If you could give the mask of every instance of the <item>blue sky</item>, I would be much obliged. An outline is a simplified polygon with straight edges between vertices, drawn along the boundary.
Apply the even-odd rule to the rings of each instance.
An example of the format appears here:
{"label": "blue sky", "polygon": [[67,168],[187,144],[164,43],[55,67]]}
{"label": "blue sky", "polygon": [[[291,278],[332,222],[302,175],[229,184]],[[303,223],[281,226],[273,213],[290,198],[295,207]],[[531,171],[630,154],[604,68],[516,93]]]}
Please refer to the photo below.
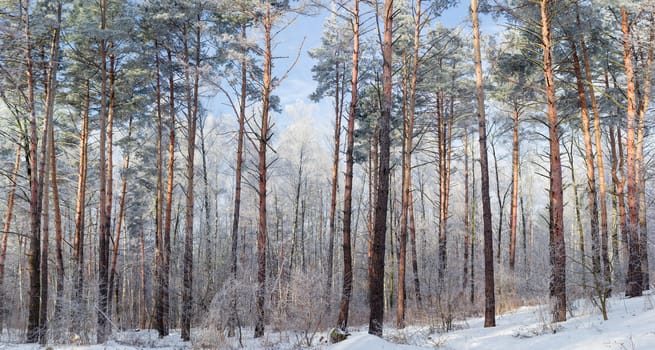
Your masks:
{"label": "blue sky", "polygon": [[[323,11],[315,16],[298,16],[293,23],[278,35],[273,49],[275,56],[284,58],[276,60],[274,70],[275,76],[281,76],[290,66],[293,60],[300,53],[299,61],[288,76],[274,92],[281,100],[283,112],[274,116],[276,127],[283,129],[301,118],[311,118],[316,128],[323,130],[325,135],[331,135],[333,127],[333,108],[330,101],[326,100],[316,103],[309,100],[308,95],[314,91],[316,84],[313,79],[311,69],[315,62],[308,56],[308,51],[320,45],[324,22],[328,15],[327,11]],[[465,32],[470,30],[470,25],[468,20],[470,1],[460,1],[458,5],[446,11],[438,20],[448,27],[461,27]],[[232,111],[218,103],[213,103],[210,109],[213,115],[221,115],[228,112],[231,117]],[[490,17],[482,18],[482,31],[495,32],[497,29]]]}

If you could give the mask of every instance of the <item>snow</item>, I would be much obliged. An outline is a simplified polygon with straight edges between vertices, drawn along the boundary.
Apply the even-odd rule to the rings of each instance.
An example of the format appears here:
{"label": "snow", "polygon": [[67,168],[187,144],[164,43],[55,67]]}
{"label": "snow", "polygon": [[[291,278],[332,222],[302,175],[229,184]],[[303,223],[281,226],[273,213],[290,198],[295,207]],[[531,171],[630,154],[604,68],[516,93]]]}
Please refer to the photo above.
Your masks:
{"label": "snow", "polygon": [[[509,313],[497,316],[497,327],[483,328],[483,318],[474,318],[457,325],[457,330],[446,333],[434,333],[429,327],[413,326],[400,330],[387,327],[383,339],[366,333],[365,328],[353,332],[345,341],[335,344],[325,344],[326,333],[317,334],[311,347],[305,346],[300,337],[290,332],[280,333],[267,333],[264,338],[252,339],[251,333],[244,329],[243,349],[253,350],[272,349],[280,350],[293,349],[332,350],[412,350],[433,349],[456,350],[505,350],[514,349],[547,350],[551,349],[568,350],[594,349],[637,350],[655,349],[655,294],[649,293],[642,297],[634,298],[613,297],[608,300],[608,320],[604,322],[599,310],[588,301],[580,300],[573,303],[566,322],[551,324],[548,308],[544,306],[522,307]],[[191,344],[182,342],[178,334],[174,333],[163,339],[158,339],[155,331],[132,331],[118,333],[106,344],[84,346],[66,345],[48,345],[54,350],[70,350],[156,349],[167,350],[192,348]],[[226,349],[239,349],[237,345],[219,334],[209,348]],[[34,350],[43,348],[36,345],[6,343],[0,342],[0,349]],[[199,340],[194,346],[204,347]]]}
{"label": "snow", "polygon": [[587,301],[576,301],[567,321],[562,323],[554,324],[550,322],[550,315],[547,307],[522,307],[510,313],[497,316],[496,321],[497,326],[492,328],[483,328],[483,318],[469,319],[466,328],[442,334],[434,333],[422,338],[415,335],[421,333],[421,329],[411,327],[402,331],[394,330],[387,332],[394,338],[403,338],[401,334],[416,336],[404,338],[411,339],[412,346],[396,345],[379,338],[357,333],[345,341],[327,348],[329,350],[359,350],[370,349],[401,350],[433,348],[459,350],[499,350],[518,349],[541,350],[555,349],[563,350],[600,349],[644,350],[655,349],[655,295],[649,294],[642,297],[629,299],[618,297],[609,299],[608,321],[603,321],[600,311]]}

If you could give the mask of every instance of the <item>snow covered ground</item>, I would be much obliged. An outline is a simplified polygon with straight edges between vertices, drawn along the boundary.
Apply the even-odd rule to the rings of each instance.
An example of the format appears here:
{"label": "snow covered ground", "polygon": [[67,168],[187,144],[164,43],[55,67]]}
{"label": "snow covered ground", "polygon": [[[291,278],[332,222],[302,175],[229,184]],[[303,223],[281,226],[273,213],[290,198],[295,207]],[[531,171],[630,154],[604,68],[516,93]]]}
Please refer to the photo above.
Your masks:
{"label": "snow covered ground", "polygon": [[[513,312],[497,316],[497,328],[483,328],[483,318],[469,319],[466,323],[457,325],[460,329],[446,333],[434,333],[427,327],[408,327],[403,330],[385,329],[385,340],[368,334],[364,330],[355,332],[346,340],[337,344],[326,344],[326,333],[316,334],[312,339],[312,345],[308,347],[306,338],[299,334],[268,332],[265,337],[257,340],[251,338],[251,332],[244,333],[242,349],[257,350],[282,350],[301,349],[324,350],[419,350],[423,349],[470,350],[476,349],[493,350],[527,349],[532,350],[614,349],[619,350],[646,350],[655,349],[655,294],[649,293],[642,297],[629,299],[616,297],[609,300],[609,321],[603,321],[599,311],[587,301],[577,301],[570,312],[567,322],[556,324],[549,323],[550,316],[547,307],[522,307]],[[52,345],[52,349],[110,350],[115,349],[190,349],[191,345],[181,341],[178,333],[159,340],[154,331],[120,332],[107,344],[87,346],[62,346]],[[197,335],[193,348],[238,349],[238,345],[233,343],[234,338],[225,338],[219,333]],[[0,349],[32,350],[40,346],[0,342]]]}
{"label": "snow covered ground", "polygon": [[608,320],[604,322],[599,310],[586,301],[577,301],[567,322],[556,324],[549,323],[550,315],[546,307],[523,307],[510,313],[497,316],[497,326],[493,328],[483,328],[483,318],[470,319],[464,329],[441,334],[427,334],[419,328],[409,328],[401,332],[390,330],[388,338],[407,339],[412,345],[396,345],[364,333],[353,334],[348,340],[327,348],[331,350],[360,350],[373,349],[396,350],[413,350],[429,348],[460,350],[507,350],[514,349],[547,350],[553,349],[564,350],[608,349],[639,350],[655,349],[655,295],[649,294],[642,297],[630,299],[616,297],[609,300]]}

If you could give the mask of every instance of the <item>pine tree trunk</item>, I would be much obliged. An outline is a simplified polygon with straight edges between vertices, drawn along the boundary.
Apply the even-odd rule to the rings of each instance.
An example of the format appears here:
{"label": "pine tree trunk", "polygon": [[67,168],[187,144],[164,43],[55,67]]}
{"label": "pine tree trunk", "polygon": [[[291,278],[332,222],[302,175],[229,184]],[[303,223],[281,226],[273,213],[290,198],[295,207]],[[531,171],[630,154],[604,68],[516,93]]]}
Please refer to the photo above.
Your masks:
{"label": "pine tree trunk", "polygon": [[598,205],[593,157],[593,148],[591,138],[589,113],[587,106],[588,106],[579,57],[577,53],[577,46],[574,41],[570,38],[574,71],[578,96],[578,100],[581,112],[582,128],[585,148],[585,156],[584,158],[586,167],[588,206],[589,212],[591,245],[592,255],[592,264],[591,271],[596,280],[602,280],[601,275],[601,244],[599,235],[598,210]]}
{"label": "pine tree trunk", "polygon": [[200,22],[201,14],[199,9],[196,15],[195,38],[195,54],[193,70],[193,80],[190,76],[191,64],[189,63],[190,59],[190,55],[187,40],[184,40],[184,46],[186,69],[185,77],[187,82],[187,130],[188,134],[187,155],[187,178],[186,201],[184,256],[183,279],[181,336],[184,341],[190,341],[191,325],[191,318],[193,311],[193,250],[194,204],[194,165],[197,121],[199,104],[199,79],[201,43],[200,38],[201,33]]}
{"label": "pine tree trunk", "polygon": [[34,83],[31,40],[30,13],[30,0],[25,0],[22,4],[23,8],[26,46],[25,47],[25,69],[27,85],[27,105],[29,116],[29,158],[28,176],[30,184],[30,238],[28,260],[29,283],[30,285],[28,297],[28,319],[26,339],[27,343],[37,343],[41,336],[40,311],[41,276],[40,272],[41,244],[41,200],[39,192],[39,183],[37,163],[37,149],[38,145],[37,132],[37,120],[35,106]]}
{"label": "pine tree trunk", "polygon": [[271,39],[272,21],[270,3],[266,2],[266,12],[264,16],[263,21],[265,35],[263,88],[262,95],[262,112],[260,128],[258,138],[258,194],[259,198],[258,211],[257,260],[258,267],[257,280],[258,283],[256,295],[256,321],[254,333],[255,338],[264,336],[265,319],[266,267],[267,210],[266,202],[267,194],[267,150],[269,138],[269,116],[270,100],[272,77],[272,62]]}
{"label": "pine tree trunk", "polygon": [[642,296],[642,289],[641,260],[639,249],[639,233],[638,231],[639,225],[637,175],[636,170],[635,118],[636,114],[635,103],[635,96],[634,73],[632,66],[631,44],[628,14],[625,7],[621,7],[621,26],[623,34],[624,54],[624,60],[627,84],[626,94],[627,98],[626,133],[627,175],[628,219],[627,230],[628,228],[628,268],[626,282],[625,295],[629,297]]}
{"label": "pine tree trunk", "polygon": [[[49,247],[49,195],[48,191],[49,183],[47,173],[40,171],[41,185],[43,186],[42,203],[42,224],[41,257],[40,264],[41,276],[40,309],[39,322],[41,326],[39,343],[44,346],[47,342],[48,322],[48,304],[49,294],[48,271]],[[39,155],[46,160],[41,163],[43,171],[48,167],[47,160],[46,150]],[[44,136],[42,144],[47,144],[46,140],[49,133],[49,129],[52,126],[48,124],[44,130]]]}
{"label": "pine tree trunk", "polygon": [[[108,172],[107,153],[107,136],[108,132],[107,121],[107,62],[106,42],[103,38],[99,43],[100,67],[100,81],[101,87],[100,91],[99,134],[99,207],[98,216],[99,228],[98,252],[97,256],[98,262],[98,286],[97,315],[97,343],[105,343],[108,335],[107,305],[108,293],[107,285],[108,281],[108,259],[109,245],[110,213],[106,212],[108,199],[107,192],[107,176]],[[106,30],[106,0],[100,0],[100,15],[101,19],[100,30]]]}
{"label": "pine tree trunk", "polygon": [[485,327],[495,327],[495,303],[493,249],[493,238],[489,190],[489,183],[486,126],[484,92],[482,77],[482,68],[480,48],[480,37],[478,15],[478,4],[477,0],[471,0],[471,12],[473,24],[474,58],[475,68],[477,99],[477,110],[479,131],[481,179],[482,184],[481,191],[483,211],[483,228],[485,271]]}
{"label": "pine tree trunk", "polygon": [[353,157],[354,149],[354,139],[355,119],[357,115],[359,66],[359,41],[360,37],[359,28],[359,0],[354,0],[354,5],[352,13],[353,37],[353,46],[351,76],[351,99],[349,109],[349,114],[346,133],[346,167],[344,183],[343,232],[343,275],[342,292],[337,323],[338,328],[345,331],[348,325],[350,300],[352,293],[352,283],[353,275],[351,238],[352,222],[352,193],[353,171],[354,161]]}
{"label": "pine tree trunk", "polygon": [[[129,151],[126,151],[122,176],[121,193],[119,204],[119,207],[116,219],[117,219],[115,230],[113,251],[109,275],[109,282],[108,287],[109,291],[108,300],[108,309],[111,314],[113,302],[118,300],[114,300],[114,295],[117,291],[117,287],[115,281],[117,272],[116,269],[120,245],[121,233],[125,208],[125,200],[127,192],[127,173],[129,169],[130,159]],[[132,127],[132,115],[130,115],[128,126],[128,132],[127,139],[131,141]]]}
{"label": "pine tree trunk", "polygon": [[[598,178],[600,210],[601,253],[601,256],[605,281],[608,288],[611,286],[611,269],[608,248],[608,229],[606,185],[601,134],[600,114],[595,92],[592,75],[591,66],[584,35],[581,35],[580,42],[585,70],[585,77],[586,83],[589,93],[594,119],[594,132],[596,148],[596,163],[598,171]],[[576,8],[576,20],[579,32],[583,33],[578,3],[576,0],[575,4]],[[619,260],[614,260],[616,264]]]}
{"label": "pine tree trunk", "polygon": [[342,110],[341,90],[344,90],[341,84],[341,79],[340,62],[337,60],[335,64],[335,92],[334,101],[335,115],[334,142],[331,189],[329,228],[329,234],[327,264],[327,274],[325,290],[325,296],[326,308],[329,314],[331,308],[331,301],[333,278],[333,273],[334,245],[336,225],[336,209],[338,190],[339,165],[341,132]]}
{"label": "pine tree trunk", "polygon": [[88,157],[87,153],[88,145],[90,103],[90,83],[87,79],[86,86],[85,104],[81,124],[79,162],[76,205],[75,218],[74,249],[75,270],[74,275],[74,285],[72,295],[73,314],[72,317],[72,332],[82,332],[82,322],[85,317],[86,301],[84,297],[84,276],[85,262],[84,257],[85,243],[84,243],[86,216],[86,183],[88,167]]}
{"label": "pine tree trunk", "polygon": [[387,227],[387,211],[389,195],[390,157],[390,124],[392,104],[392,48],[393,0],[385,0],[383,16],[384,22],[384,33],[382,47],[383,65],[382,82],[383,86],[382,107],[379,123],[379,141],[380,149],[379,154],[378,185],[375,212],[375,217],[373,233],[371,270],[369,275],[370,305],[369,334],[382,336],[384,316],[384,272],[385,242]]}
{"label": "pine tree trunk", "polygon": [[[245,21],[241,26],[241,53],[243,56],[241,63],[241,81],[238,119],[239,127],[237,138],[237,147],[235,177],[235,188],[231,240],[231,269],[232,277],[236,283],[238,275],[237,270],[238,236],[241,201],[243,150],[245,130],[246,105],[247,91],[247,48],[246,44],[247,36],[247,27]],[[234,329],[239,326],[238,321],[238,315],[237,296],[235,290],[231,303],[231,313],[228,328],[228,336],[234,336]]]}
{"label": "pine tree trunk", "polygon": [[650,15],[650,25],[647,57],[643,69],[644,72],[642,85],[643,93],[639,90],[640,101],[638,114],[639,120],[638,125],[637,156],[637,165],[638,167],[637,176],[639,196],[639,246],[642,276],[642,290],[648,290],[650,286],[648,255],[647,205],[646,196],[646,162],[644,156],[644,137],[645,131],[646,113],[649,107],[651,88],[651,72],[655,47],[655,17],[652,12]]}
{"label": "pine tree trunk", "polygon": [[552,300],[552,322],[561,322],[566,320],[566,257],[563,221],[563,189],[559,139],[557,107],[552,53],[551,28],[552,13],[551,8],[552,4],[550,0],[541,0],[541,36],[543,48],[544,79],[547,103],[547,117],[549,130],[550,158],[550,191],[549,200],[550,260],[552,271],[550,285],[550,296]]}
{"label": "pine tree trunk", "polygon": [[157,288],[157,298],[155,298],[154,322],[154,326],[157,330],[160,337],[166,336],[166,330],[164,320],[164,297],[161,286],[163,282],[164,258],[164,236],[163,207],[164,203],[163,180],[163,146],[162,142],[163,134],[161,78],[159,55],[159,44],[156,39],[154,43],[155,49],[155,68],[156,78],[155,95],[157,110],[157,168],[156,209],[155,220],[156,224],[155,247],[154,278]]}

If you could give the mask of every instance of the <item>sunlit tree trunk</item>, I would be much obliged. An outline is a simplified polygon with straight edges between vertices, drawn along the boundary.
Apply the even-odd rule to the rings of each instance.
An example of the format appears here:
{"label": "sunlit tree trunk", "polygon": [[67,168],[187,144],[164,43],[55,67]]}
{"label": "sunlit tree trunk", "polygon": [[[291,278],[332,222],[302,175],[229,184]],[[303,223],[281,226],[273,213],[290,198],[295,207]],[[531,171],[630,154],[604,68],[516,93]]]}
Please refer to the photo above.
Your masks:
{"label": "sunlit tree trunk", "polygon": [[552,4],[551,0],[541,0],[540,4],[541,14],[541,39],[543,47],[543,61],[544,77],[547,106],[548,133],[550,148],[549,154],[550,158],[549,222],[550,230],[550,261],[552,270],[550,284],[550,296],[552,300],[552,322],[561,322],[566,320],[566,256],[564,236],[562,175],[560,154],[558,120],[556,101],[555,81],[552,54],[551,29],[551,22],[553,13],[551,8]]}
{"label": "sunlit tree trunk", "polygon": [[75,218],[74,247],[74,257],[75,263],[74,284],[72,296],[73,313],[72,318],[72,329],[77,332],[81,327],[84,316],[84,311],[86,307],[86,302],[84,296],[84,256],[85,246],[84,239],[86,228],[86,183],[88,167],[88,144],[89,122],[90,100],[90,83],[87,79],[85,89],[86,93],[84,100],[84,109],[82,117],[80,134],[78,179]]}
{"label": "sunlit tree trunk", "polygon": [[628,213],[628,221],[627,225],[628,233],[628,268],[626,282],[625,295],[629,297],[642,296],[642,288],[641,261],[639,249],[639,226],[637,175],[636,168],[635,119],[636,115],[634,73],[632,65],[630,30],[628,18],[628,14],[625,7],[621,7],[621,25],[623,36],[624,51],[623,54],[627,85],[626,95],[627,99],[626,129],[627,181]]}
{"label": "sunlit tree trunk", "polygon": [[266,203],[267,193],[267,150],[270,137],[269,132],[269,119],[270,99],[272,79],[272,62],[271,37],[272,23],[271,4],[266,2],[266,10],[263,19],[265,38],[263,64],[262,111],[260,127],[257,143],[258,149],[258,195],[259,199],[258,208],[257,260],[258,269],[257,276],[258,285],[256,295],[256,320],[254,334],[255,339],[264,335],[265,310],[266,274],[266,251],[267,229],[267,207]]}
{"label": "sunlit tree trunk", "polygon": [[575,42],[571,39],[570,41],[578,98],[581,114],[582,128],[585,154],[584,159],[586,167],[588,207],[589,212],[591,245],[592,256],[591,257],[592,262],[591,271],[595,279],[601,279],[601,244],[599,235],[598,210],[598,204],[596,188],[595,171],[594,166],[593,147],[591,139],[590,124],[587,99],[585,90],[580,62]]}
{"label": "sunlit tree trunk", "polygon": [[[611,286],[611,269],[608,250],[608,229],[606,184],[604,166],[603,150],[601,136],[602,131],[600,121],[601,118],[592,77],[591,65],[584,36],[585,35],[581,35],[580,40],[580,45],[582,50],[586,84],[589,90],[589,94],[594,118],[594,129],[596,157],[596,163],[598,171],[598,179],[600,210],[601,253],[603,272],[607,286]],[[576,1],[576,19],[579,33],[584,33],[582,29],[582,24],[577,0]],[[617,259],[614,263],[618,263]]]}

